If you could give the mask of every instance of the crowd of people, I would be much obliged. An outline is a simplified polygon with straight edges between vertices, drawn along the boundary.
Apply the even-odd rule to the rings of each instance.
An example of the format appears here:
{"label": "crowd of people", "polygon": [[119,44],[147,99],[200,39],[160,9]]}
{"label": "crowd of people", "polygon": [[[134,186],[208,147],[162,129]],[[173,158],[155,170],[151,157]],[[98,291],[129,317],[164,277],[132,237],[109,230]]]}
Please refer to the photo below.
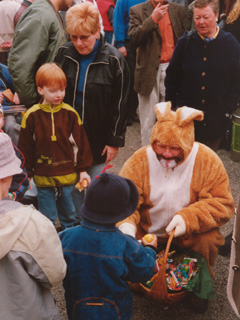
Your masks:
{"label": "crowd of people", "polygon": [[[6,293],[0,300],[0,319],[31,319],[33,312],[35,319],[60,319],[60,315],[50,291],[51,287],[63,281],[68,319],[116,319],[129,320],[132,315],[132,299],[128,282],[146,282],[156,274],[156,254],[160,244],[164,243],[174,230],[174,243],[181,250],[193,250],[205,259],[210,277],[214,277],[213,269],[219,249],[226,242],[219,229],[233,217],[234,203],[226,171],[217,153],[225,134],[230,117],[240,104],[240,51],[238,19],[240,12],[240,1],[196,0],[191,2],[193,21],[190,28],[188,1],[144,0],[75,0],[0,0],[0,216],[2,232],[2,253],[0,257],[0,277]],[[124,147],[126,128],[134,121],[140,121],[142,147],[126,161],[118,175],[106,172],[109,165],[118,155],[119,148]],[[208,296],[203,298],[194,292],[187,295],[188,305],[193,312],[204,313],[208,307]],[[25,206],[27,195],[31,188],[35,190],[35,207]],[[235,289],[232,273],[228,287],[233,293]],[[148,243],[144,236],[149,233],[154,236]],[[9,295],[14,296],[14,307],[8,299]],[[25,111],[20,114],[19,105]],[[234,311],[239,315],[233,301]]]}

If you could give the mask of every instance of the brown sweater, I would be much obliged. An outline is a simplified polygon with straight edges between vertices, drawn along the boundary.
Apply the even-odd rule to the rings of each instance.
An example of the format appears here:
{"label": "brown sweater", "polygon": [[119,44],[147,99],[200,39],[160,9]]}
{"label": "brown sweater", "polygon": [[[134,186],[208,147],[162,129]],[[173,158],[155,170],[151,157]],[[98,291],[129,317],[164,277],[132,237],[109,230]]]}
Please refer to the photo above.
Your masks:
{"label": "brown sweater", "polygon": [[[39,104],[35,105],[27,111],[23,118],[19,138],[19,148],[24,154],[26,161],[25,165],[30,178],[34,175],[45,176],[58,176],[67,175],[76,172],[84,171],[91,167],[93,159],[92,154],[86,134],[80,118],[76,111],[70,106],[62,102],[61,104],[52,108],[50,105],[43,105]],[[75,146],[76,156],[74,155],[73,146]]]}

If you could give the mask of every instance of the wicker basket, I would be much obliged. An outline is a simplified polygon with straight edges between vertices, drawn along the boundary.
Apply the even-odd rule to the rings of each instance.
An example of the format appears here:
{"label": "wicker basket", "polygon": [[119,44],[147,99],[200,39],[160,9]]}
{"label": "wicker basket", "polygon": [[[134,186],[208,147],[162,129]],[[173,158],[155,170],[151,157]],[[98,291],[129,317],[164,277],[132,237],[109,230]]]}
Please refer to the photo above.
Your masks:
{"label": "wicker basket", "polygon": [[165,303],[171,304],[175,302],[177,302],[181,300],[185,297],[187,293],[186,291],[182,291],[175,293],[169,293],[167,288],[166,281],[166,268],[170,246],[174,235],[174,231],[172,231],[171,235],[170,235],[167,243],[163,260],[159,271],[157,276],[151,289],[146,288],[143,284],[139,283],[140,284],[131,284],[131,288],[135,291],[142,292],[144,293],[151,298],[155,300],[161,301]]}

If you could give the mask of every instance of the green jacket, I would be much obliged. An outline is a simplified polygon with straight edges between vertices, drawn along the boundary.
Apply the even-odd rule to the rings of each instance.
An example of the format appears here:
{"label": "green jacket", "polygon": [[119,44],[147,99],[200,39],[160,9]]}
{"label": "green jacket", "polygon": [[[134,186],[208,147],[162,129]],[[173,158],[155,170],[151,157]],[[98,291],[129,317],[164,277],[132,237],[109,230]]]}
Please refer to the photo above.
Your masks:
{"label": "green jacket", "polygon": [[67,34],[64,28],[63,23],[59,14],[55,9],[49,0],[35,0],[33,4],[25,11],[18,23],[15,32],[12,46],[8,61],[9,68],[13,81],[15,89],[19,96],[21,104],[23,104],[29,107],[38,102],[39,99],[35,83],[35,76],[37,71],[42,64],[53,61],[58,49],[63,43],[67,42]]}

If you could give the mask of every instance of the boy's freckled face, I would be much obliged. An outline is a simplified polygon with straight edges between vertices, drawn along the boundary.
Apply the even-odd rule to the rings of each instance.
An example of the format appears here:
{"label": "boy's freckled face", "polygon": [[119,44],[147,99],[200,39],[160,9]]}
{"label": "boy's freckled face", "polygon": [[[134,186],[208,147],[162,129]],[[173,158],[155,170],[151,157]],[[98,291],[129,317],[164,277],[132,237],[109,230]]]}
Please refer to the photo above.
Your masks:
{"label": "boy's freckled face", "polygon": [[42,104],[49,104],[53,106],[55,106],[61,103],[63,100],[65,96],[65,88],[54,87],[48,87],[44,86],[43,88],[38,87],[38,91],[40,95],[42,95],[44,99]]}

